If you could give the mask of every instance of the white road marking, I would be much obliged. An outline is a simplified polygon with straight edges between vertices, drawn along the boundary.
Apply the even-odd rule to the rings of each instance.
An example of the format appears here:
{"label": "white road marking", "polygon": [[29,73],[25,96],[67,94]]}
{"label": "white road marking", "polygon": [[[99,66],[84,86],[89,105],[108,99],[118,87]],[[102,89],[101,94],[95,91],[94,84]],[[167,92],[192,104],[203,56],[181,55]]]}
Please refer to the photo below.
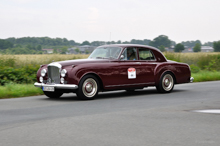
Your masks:
{"label": "white road marking", "polygon": [[194,112],[207,113],[213,113],[220,114],[220,109],[207,109],[205,110],[195,110]]}

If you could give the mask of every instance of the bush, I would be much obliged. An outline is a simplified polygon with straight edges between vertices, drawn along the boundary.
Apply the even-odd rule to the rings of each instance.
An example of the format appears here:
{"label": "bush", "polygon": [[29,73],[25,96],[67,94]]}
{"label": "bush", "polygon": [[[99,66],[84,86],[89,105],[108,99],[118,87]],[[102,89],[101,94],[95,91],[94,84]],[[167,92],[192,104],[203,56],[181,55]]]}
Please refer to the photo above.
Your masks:
{"label": "bush", "polygon": [[32,84],[37,81],[36,79],[36,75],[38,70],[42,64],[46,64],[50,63],[54,60],[55,61],[67,60],[78,59],[86,58],[89,56],[87,55],[77,55],[73,54],[69,55],[49,54],[41,55],[1,55],[0,53],[0,85],[11,84],[9,83],[26,84]]}
{"label": "bush", "polygon": [[11,57],[6,58],[0,55],[0,67],[6,66],[13,67],[15,66],[16,61],[14,57],[13,56]]}
{"label": "bush", "polygon": [[17,84],[26,83],[31,83],[36,82],[36,74],[39,67],[38,65],[28,65],[26,66],[21,68],[5,67],[0,67],[0,85],[4,85],[10,83],[19,83]]}
{"label": "bush", "polygon": [[181,62],[180,57],[180,53],[171,53],[167,52],[166,54],[165,52],[165,57],[169,60],[178,61],[176,62]]}
{"label": "bush", "polygon": [[201,69],[197,66],[193,64],[191,65],[190,66],[191,72],[194,73],[198,73],[200,70]]}
{"label": "bush", "polygon": [[198,60],[197,64],[201,69],[211,71],[219,71],[220,69],[220,54],[216,54],[212,55],[208,55],[198,58]]}

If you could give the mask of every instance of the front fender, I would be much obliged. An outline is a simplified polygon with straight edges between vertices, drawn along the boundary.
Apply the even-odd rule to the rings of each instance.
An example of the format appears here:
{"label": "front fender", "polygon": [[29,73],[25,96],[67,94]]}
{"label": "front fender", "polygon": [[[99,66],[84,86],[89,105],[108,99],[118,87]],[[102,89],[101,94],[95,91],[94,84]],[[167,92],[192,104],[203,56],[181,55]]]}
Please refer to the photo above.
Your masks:
{"label": "front fender", "polygon": [[76,84],[78,85],[80,81],[84,76],[88,74],[92,74],[99,78],[101,80],[102,80],[101,75],[100,77],[98,69],[94,69],[96,68],[91,66],[90,67],[83,65],[78,66],[74,67],[71,71],[71,78],[70,76],[71,80],[71,84]]}

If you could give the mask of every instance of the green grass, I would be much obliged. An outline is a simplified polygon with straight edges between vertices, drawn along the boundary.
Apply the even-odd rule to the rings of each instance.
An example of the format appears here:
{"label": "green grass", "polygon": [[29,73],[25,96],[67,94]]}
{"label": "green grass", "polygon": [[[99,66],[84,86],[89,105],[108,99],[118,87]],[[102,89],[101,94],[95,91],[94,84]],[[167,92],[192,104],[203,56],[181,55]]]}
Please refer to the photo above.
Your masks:
{"label": "green grass", "polygon": [[15,84],[11,83],[13,84],[7,84],[4,86],[0,86],[0,99],[4,98],[8,98],[23,97],[27,96],[42,95],[43,93],[41,89],[39,88],[34,87],[34,85],[32,84]]}
{"label": "green grass", "polygon": [[210,81],[220,80],[220,72],[216,72],[206,71],[201,71],[197,73],[192,73],[191,76],[194,77],[194,82],[197,82]]}

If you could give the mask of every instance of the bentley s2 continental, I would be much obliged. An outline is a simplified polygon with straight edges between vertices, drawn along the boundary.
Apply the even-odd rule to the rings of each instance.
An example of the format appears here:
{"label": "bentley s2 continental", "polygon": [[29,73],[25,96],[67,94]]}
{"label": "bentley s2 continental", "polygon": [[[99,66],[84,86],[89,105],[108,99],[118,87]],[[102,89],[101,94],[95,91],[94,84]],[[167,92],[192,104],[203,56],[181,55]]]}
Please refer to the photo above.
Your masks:
{"label": "bentley s2 continental", "polygon": [[50,98],[59,98],[64,93],[69,93],[71,92],[76,93],[79,98],[84,99],[94,99],[100,91],[122,90],[133,91],[136,89],[141,89],[150,86],[155,86],[158,91],[162,93],[167,93],[172,91],[175,84],[186,83],[193,82],[193,77],[191,77],[191,73],[189,65],[167,60],[163,54],[156,48],[144,45],[120,44],[113,45],[106,45],[97,47],[87,59],[72,60],[56,62],[41,66],[37,73],[37,81],[34,85],[41,88],[46,96]]}

